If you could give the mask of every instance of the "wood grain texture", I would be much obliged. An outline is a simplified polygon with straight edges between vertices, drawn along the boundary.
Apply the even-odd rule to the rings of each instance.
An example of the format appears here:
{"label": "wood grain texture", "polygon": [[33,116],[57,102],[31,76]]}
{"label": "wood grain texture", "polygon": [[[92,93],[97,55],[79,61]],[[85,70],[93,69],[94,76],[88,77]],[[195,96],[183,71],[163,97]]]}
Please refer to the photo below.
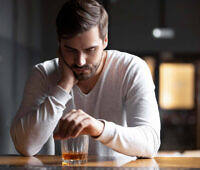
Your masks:
{"label": "wood grain texture", "polygon": [[[100,157],[90,156],[87,163],[77,166],[96,167],[159,167],[164,168],[168,167],[191,168],[200,168],[200,157],[156,157],[153,159],[140,159],[134,160],[133,158],[132,162],[130,159],[119,159],[107,157]],[[21,166],[29,166],[27,165],[34,166],[65,166],[62,162],[61,156],[40,156],[32,157],[12,156],[0,156],[0,165]]]}

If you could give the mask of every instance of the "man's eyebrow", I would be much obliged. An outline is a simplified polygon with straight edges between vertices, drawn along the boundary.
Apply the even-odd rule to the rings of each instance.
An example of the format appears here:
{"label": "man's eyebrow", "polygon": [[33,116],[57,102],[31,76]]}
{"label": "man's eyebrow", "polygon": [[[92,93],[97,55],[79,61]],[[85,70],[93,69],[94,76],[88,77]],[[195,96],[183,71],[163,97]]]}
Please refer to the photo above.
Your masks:
{"label": "man's eyebrow", "polygon": [[67,45],[64,45],[64,47],[65,47],[72,50],[78,50]]}
{"label": "man's eyebrow", "polygon": [[85,49],[86,50],[93,49],[91,48],[95,48],[99,45],[95,45],[91,46]]}
{"label": "man's eyebrow", "polygon": [[[95,48],[99,45],[95,45],[88,47],[83,50],[89,50],[93,48]],[[72,50],[78,50],[74,48],[67,45],[64,45],[64,47],[65,47]]]}

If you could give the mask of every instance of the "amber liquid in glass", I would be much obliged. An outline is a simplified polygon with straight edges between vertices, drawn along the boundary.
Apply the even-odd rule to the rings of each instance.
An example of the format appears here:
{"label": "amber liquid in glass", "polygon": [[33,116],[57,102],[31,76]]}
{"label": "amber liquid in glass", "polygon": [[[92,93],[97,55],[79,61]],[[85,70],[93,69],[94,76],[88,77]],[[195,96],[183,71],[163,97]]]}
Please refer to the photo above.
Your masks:
{"label": "amber liquid in glass", "polygon": [[62,155],[62,158],[65,160],[86,160],[87,158],[87,154],[86,153],[78,152],[71,152],[67,153],[63,153]]}

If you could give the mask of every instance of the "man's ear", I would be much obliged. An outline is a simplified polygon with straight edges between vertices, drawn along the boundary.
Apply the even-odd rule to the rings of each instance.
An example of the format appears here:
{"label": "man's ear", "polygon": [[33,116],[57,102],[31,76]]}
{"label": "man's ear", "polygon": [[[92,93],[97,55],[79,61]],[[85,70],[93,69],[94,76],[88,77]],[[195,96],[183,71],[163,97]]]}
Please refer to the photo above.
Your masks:
{"label": "man's ear", "polygon": [[104,49],[107,47],[108,43],[108,34],[106,34],[106,35],[103,42]]}

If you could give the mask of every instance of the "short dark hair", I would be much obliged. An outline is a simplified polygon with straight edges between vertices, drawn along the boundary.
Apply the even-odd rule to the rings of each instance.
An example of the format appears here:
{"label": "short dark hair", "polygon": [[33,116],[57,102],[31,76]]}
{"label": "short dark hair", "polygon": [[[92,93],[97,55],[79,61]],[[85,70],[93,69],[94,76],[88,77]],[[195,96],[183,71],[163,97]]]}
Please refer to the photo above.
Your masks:
{"label": "short dark hair", "polygon": [[80,33],[82,33],[89,30],[94,26],[98,26],[99,30],[99,35],[102,40],[103,40],[108,32],[108,15],[104,7],[96,1],[94,0],[68,0],[62,7],[58,14],[56,19],[56,23],[58,38],[60,39],[64,34],[66,38],[71,38]]}

